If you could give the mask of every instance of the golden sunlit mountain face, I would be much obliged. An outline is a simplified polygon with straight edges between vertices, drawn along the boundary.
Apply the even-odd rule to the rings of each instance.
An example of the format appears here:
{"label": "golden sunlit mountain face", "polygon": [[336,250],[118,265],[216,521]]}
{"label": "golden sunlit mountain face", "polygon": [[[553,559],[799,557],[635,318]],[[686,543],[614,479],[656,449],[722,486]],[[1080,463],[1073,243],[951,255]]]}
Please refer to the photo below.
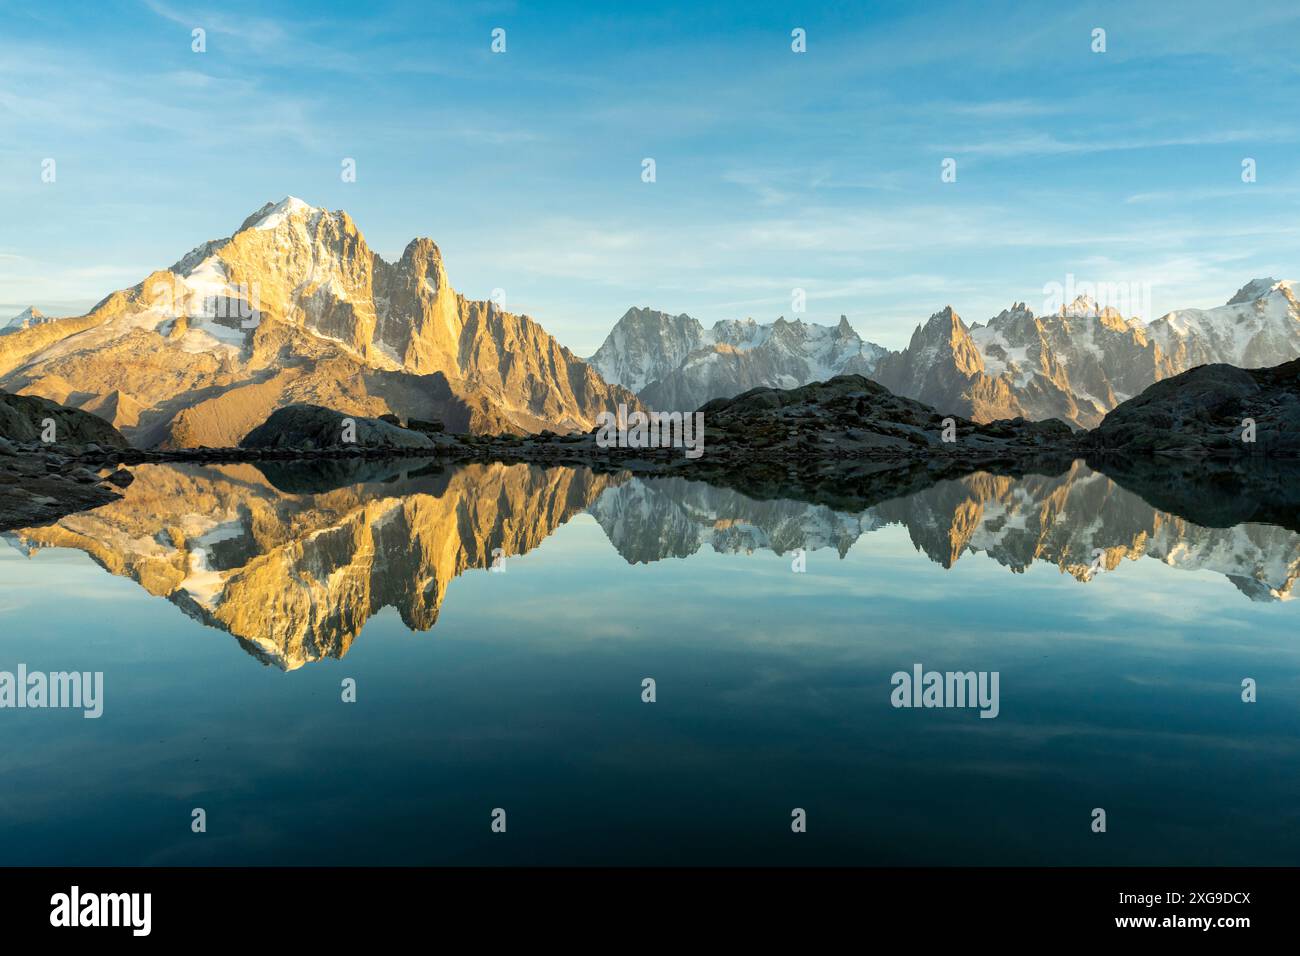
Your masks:
{"label": "golden sunlit mountain face", "polygon": [[169,268],[155,271],[133,287],[110,293],[86,314],[14,329],[0,338],[0,387],[84,408],[113,422],[136,446],[232,447],[278,408],[295,403],[317,404],[355,415],[389,414],[443,421],[456,432],[519,432],[587,430],[604,409],[639,401],[628,391],[609,384],[529,317],[505,311],[498,302],[467,299],[451,286],[439,248],[428,238],[413,239],[394,263],[377,256],[347,212],[320,209],[290,197],[257,210],[228,238],[201,243]]}

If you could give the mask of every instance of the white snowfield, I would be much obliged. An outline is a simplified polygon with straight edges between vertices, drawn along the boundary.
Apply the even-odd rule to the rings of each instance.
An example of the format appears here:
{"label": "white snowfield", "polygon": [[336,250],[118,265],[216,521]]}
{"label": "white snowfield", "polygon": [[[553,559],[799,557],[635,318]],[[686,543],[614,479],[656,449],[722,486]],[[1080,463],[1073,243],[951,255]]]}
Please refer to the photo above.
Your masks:
{"label": "white snowfield", "polygon": [[[1148,337],[1169,354],[1182,345],[1204,354],[1206,361],[1222,362],[1248,368],[1276,364],[1291,358],[1300,346],[1300,308],[1297,304],[1297,291],[1295,282],[1269,279],[1256,279],[1249,283],[1226,305],[1206,310],[1192,309],[1174,311],[1152,322],[1147,328]],[[1289,347],[1293,354],[1273,361],[1273,354]]]}

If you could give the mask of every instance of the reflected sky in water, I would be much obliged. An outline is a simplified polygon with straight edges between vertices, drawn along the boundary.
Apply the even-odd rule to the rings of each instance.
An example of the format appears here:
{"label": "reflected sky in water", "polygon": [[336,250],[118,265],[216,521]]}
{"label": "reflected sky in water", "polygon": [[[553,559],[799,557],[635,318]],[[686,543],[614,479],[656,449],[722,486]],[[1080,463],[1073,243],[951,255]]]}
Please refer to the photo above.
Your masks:
{"label": "reflected sky in water", "polygon": [[[1209,529],[1160,511],[1078,463],[1062,476],[971,477],[850,511],[790,499],[760,502],[723,486],[496,464],[389,476],[390,482],[298,484],[245,466],[142,467],[125,501],[12,536],[0,551],[0,668],[103,670],[104,717],[91,721],[72,711],[0,711],[0,864],[408,863],[1299,864],[1300,674],[1293,581],[1300,569],[1300,535],[1272,524]],[[920,662],[928,669],[1000,671],[1001,716],[981,721],[974,710],[892,709],[890,675]],[[791,808],[808,810],[808,833],[790,833]],[[191,808],[207,810],[208,833],[190,833]],[[508,811],[507,834],[489,832],[492,808]],[[1258,681],[1259,703],[1241,703],[1242,678]],[[1107,809],[1108,833],[1090,832],[1092,808]],[[357,703],[340,702],[342,679],[357,680]],[[641,702],[641,679],[657,680],[657,703]],[[807,548],[805,574],[790,570],[798,547]]]}

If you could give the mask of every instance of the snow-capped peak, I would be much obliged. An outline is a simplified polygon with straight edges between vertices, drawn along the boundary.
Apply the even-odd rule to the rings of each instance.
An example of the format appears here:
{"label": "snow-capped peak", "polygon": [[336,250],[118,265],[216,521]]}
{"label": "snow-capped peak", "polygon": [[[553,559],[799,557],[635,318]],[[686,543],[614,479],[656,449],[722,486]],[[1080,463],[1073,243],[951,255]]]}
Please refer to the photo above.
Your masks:
{"label": "snow-capped peak", "polygon": [[1226,305],[1208,309],[1187,309],[1171,312],[1151,323],[1147,329],[1147,336],[1157,343],[1174,364],[1169,374],[1202,364],[1225,363],[1244,368],[1255,368],[1276,365],[1300,354],[1300,303],[1295,297],[1295,282],[1261,278],[1247,283]]}
{"label": "snow-capped peak", "polygon": [[47,317],[34,307],[30,306],[9,321],[9,325],[24,323],[30,320],[40,320]]}
{"label": "snow-capped peak", "polygon": [[1228,305],[1240,304],[1256,300],[1265,296],[1282,286],[1290,286],[1291,282],[1281,282],[1271,277],[1253,279],[1245,285],[1228,301]]}
{"label": "snow-capped peak", "polygon": [[1098,306],[1095,300],[1089,295],[1081,294],[1070,303],[1062,308],[1060,315],[1067,317],[1086,317],[1098,314]]}
{"label": "snow-capped peak", "polygon": [[16,331],[53,321],[52,317],[47,316],[34,307],[29,307],[10,320],[4,327],[2,331]]}
{"label": "snow-capped peak", "polygon": [[272,230],[287,220],[301,215],[322,213],[326,211],[315,207],[294,196],[287,196],[279,202],[266,204],[249,218],[240,229]]}

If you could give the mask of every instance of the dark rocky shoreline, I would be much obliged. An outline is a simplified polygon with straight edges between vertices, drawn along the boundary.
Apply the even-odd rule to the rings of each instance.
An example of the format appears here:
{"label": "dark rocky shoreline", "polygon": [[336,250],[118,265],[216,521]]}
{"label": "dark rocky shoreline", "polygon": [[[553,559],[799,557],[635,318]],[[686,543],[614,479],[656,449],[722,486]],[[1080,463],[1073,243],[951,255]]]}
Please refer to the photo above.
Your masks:
{"label": "dark rocky shoreline", "polygon": [[52,522],[69,513],[99,506],[118,499],[117,489],[126,486],[133,480],[129,471],[121,468],[106,468],[93,459],[82,458],[57,447],[27,454],[0,454],[0,531]]}
{"label": "dark rocky shoreline", "polygon": [[962,447],[960,443],[938,449],[843,449],[833,455],[808,456],[794,447],[767,453],[724,443],[713,447],[702,459],[687,460],[680,449],[599,448],[592,434],[579,435],[505,436],[446,435],[430,447],[231,448],[158,450],[32,445],[13,446],[14,455],[0,455],[0,531],[53,522],[68,514],[112,502],[131,480],[130,466],[158,463],[220,464],[243,463],[337,465],[342,473],[362,471],[366,463],[428,459],[447,464],[494,461],[589,468],[598,472],[630,471],[642,475],[676,475],[748,487],[758,494],[788,481],[848,489],[889,477],[887,484],[894,486],[900,474],[915,473],[920,484],[984,467],[1025,466],[1034,461],[1049,460],[1053,471],[1073,458],[1073,453],[1018,454],[1001,447]]}
{"label": "dark rocky shoreline", "polygon": [[[112,427],[76,410],[63,409],[64,445],[33,441],[30,426],[21,442],[0,438],[0,530],[52,522],[67,514],[111,502],[131,479],[128,467],[147,463],[334,462],[337,474],[358,473],[347,463],[426,458],[441,463],[502,461],[687,477],[726,485],[765,498],[792,484],[821,500],[857,500],[982,469],[1003,473],[1058,472],[1078,458],[1157,493],[1172,468],[1184,483],[1204,484],[1194,473],[1220,474],[1235,463],[1291,458],[1299,452],[1291,425],[1300,407],[1300,360],[1273,369],[1248,371],[1209,365],[1162,382],[1115,409],[1099,429],[1082,433],[1057,420],[976,423],[899,396],[862,376],[848,375],[789,390],[761,388],[703,405],[703,452],[689,457],[684,447],[625,447],[598,440],[599,428],[586,433],[511,435],[452,434],[419,423],[407,428],[389,419],[350,418],[356,442],[343,441],[340,413],[312,405],[281,408],[237,448],[140,449],[129,446]],[[1226,440],[1245,412],[1259,416],[1261,442]],[[1277,489],[1276,478],[1255,479],[1258,469],[1237,469],[1247,477],[1230,480],[1225,488],[1259,485]],[[1291,495],[1281,495],[1278,506],[1285,512],[1295,504]],[[34,405],[43,415],[60,406]]]}

